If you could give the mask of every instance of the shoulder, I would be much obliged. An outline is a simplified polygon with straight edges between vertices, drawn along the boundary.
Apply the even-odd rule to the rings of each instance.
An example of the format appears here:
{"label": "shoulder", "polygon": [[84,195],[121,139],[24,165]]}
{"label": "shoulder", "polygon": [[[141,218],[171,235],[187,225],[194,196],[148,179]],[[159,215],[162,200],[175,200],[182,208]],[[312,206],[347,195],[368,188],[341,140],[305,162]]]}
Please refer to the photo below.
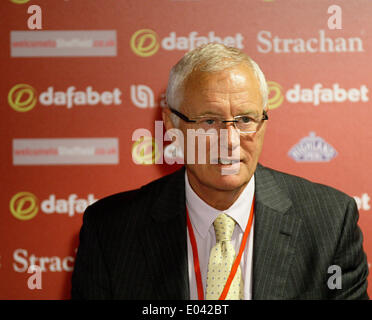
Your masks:
{"label": "shoulder", "polygon": [[331,203],[335,201],[339,201],[346,202],[353,201],[353,198],[348,195],[344,192],[331,186],[311,181],[305,178],[283,172],[266,167],[260,165],[260,170],[264,170],[273,177],[278,185],[283,189],[284,189],[290,198],[296,198],[301,201],[302,200],[315,201],[316,199],[321,200],[326,200]]}
{"label": "shoulder", "polygon": [[159,178],[147,184],[135,189],[110,195],[100,199],[87,208],[84,214],[84,220],[94,220],[98,223],[106,223],[110,220],[116,221],[119,219],[125,219],[131,215],[131,213],[138,213],[144,208],[149,207],[149,202],[151,202],[168,189],[172,187],[174,180],[183,177],[184,172],[183,168],[171,174]]}
{"label": "shoulder", "polygon": [[307,179],[261,166],[259,170],[264,170],[266,176],[269,175],[275,180],[276,187],[283,191],[290,200],[292,204],[292,213],[308,225],[316,225],[318,229],[322,226],[326,228],[332,226],[336,228],[341,228],[347,219],[351,219],[356,222],[359,216],[357,206],[354,199],[344,192],[333,187],[311,181]]}

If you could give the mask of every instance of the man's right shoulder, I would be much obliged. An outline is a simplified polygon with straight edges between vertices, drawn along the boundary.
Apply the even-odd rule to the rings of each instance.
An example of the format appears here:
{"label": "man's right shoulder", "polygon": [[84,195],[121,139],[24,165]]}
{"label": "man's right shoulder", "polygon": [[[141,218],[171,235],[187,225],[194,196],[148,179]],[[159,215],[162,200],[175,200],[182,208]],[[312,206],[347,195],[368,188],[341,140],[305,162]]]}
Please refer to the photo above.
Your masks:
{"label": "man's right shoulder", "polygon": [[94,220],[103,222],[109,219],[124,218],[134,212],[143,211],[140,209],[148,207],[153,200],[157,198],[157,196],[163,192],[165,188],[168,188],[174,178],[183,175],[184,171],[182,169],[170,174],[159,178],[148,183],[137,189],[121,192],[107,196],[96,201],[87,208],[84,214],[84,221],[89,217],[89,220]]}

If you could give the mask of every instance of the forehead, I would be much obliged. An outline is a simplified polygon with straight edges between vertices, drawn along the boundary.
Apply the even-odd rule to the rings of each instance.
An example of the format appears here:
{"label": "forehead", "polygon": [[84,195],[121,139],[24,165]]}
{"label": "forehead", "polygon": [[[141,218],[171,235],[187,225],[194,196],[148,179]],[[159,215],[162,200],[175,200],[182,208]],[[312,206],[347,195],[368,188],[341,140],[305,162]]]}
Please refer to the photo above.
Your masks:
{"label": "forehead", "polygon": [[261,106],[262,99],[258,80],[251,68],[244,64],[239,65],[222,71],[210,73],[198,71],[194,71],[187,80],[184,87],[184,100],[182,104],[186,109],[193,106],[201,107],[201,104],[215,106],[228,105],[232,107],[239,105],[247,107],[248,103],[257,106]]}

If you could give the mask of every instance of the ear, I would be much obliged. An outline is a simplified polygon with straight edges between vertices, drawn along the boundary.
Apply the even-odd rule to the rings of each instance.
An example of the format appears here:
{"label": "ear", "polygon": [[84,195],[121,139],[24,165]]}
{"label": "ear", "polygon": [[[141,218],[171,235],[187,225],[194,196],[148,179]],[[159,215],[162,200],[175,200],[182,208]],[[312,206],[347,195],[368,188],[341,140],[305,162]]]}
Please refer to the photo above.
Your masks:
{"label": "ear", "polygon": [[165,129],[166,131],[176,127],[173,124],[171,117],[171,113],[172,114],[169,108],[167,107],[163,107],[162,112],[162,118],[164,123]]}

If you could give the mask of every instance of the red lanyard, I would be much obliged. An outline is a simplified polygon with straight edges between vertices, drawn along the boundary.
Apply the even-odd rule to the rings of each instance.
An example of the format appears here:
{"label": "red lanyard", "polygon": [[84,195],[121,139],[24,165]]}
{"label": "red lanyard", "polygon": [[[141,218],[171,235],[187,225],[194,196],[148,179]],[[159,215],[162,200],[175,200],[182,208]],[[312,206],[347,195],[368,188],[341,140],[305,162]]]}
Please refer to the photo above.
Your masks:
{"label": "red lanyard", "polygon": [[[251,229],[253,218],[254,213],[254,209],[255,197],[253,197],[249,219],[243,237],[240,247],[239,252],[234,262],[229,276],[227,280],[224,288],[220,296],[219,300],[224,300],[226,297],[230,287],[240,263],[242,255],[244,251],[247,239]],[[195,273],[197,285],[198,297],[199,300],[204,300],[204,294],[201,276],[200,265],[199,261],[197,245],[194,234],[192,226],[190,220],[188,211],[186,206],[187,218],[187,224],[190,240],[192,247],[194,266]]]}

